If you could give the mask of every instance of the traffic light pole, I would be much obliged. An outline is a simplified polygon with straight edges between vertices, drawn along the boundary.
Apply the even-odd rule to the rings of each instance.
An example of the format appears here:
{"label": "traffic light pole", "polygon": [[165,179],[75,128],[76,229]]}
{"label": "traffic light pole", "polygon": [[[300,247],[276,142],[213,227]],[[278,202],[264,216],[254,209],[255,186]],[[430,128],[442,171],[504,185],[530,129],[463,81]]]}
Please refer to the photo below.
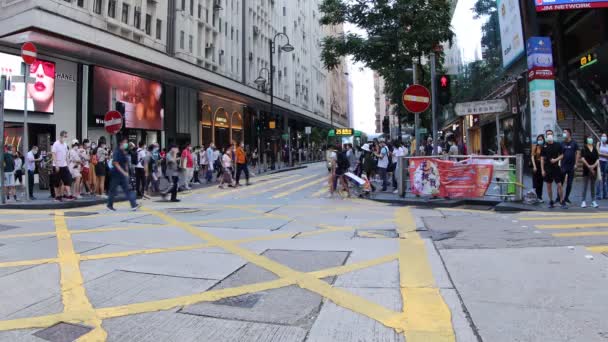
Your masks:
{"label": "traffic light pole", "polygon": [[430,55],[431,77],[432,83],[431,81],[432,118],[432,126],[433,148],[433,155],[438,155],[438,147],[437,130],[438,132],[436,115],[437,107],[437,96],[436,73],[436,55],[433,51]]}

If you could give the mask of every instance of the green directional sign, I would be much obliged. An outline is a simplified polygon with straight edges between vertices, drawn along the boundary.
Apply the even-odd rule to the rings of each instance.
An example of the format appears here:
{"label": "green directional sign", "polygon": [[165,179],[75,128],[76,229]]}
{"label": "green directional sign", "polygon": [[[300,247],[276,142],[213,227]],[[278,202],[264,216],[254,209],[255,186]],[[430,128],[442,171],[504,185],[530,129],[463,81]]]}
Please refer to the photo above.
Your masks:
{"label": "green directional sign", "polygon": [[422,134],[426,134],[428,132],[426,128],[422,128],[422,127],[418,129],[419,133]]}
{"label": "green directional sign", "polygon": [[289,138],[289,134],[283,134],[282,137],[284,140],[288,140]]}

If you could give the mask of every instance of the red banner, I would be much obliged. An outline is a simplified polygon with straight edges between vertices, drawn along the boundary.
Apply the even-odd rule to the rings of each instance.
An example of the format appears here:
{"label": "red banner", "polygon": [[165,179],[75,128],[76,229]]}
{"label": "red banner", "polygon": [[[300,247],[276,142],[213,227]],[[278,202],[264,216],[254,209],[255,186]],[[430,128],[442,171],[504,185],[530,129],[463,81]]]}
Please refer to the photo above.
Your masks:
{"label": "red banner", "polygon": [[493,171],[493,165],[475,164],[441,160],[429,158],[415,158],[409,160],[409,168],[411,189],[412,193],[419,195],[429,195],[434,197],[467,198],[483,197],[485,194],[490,184]]}

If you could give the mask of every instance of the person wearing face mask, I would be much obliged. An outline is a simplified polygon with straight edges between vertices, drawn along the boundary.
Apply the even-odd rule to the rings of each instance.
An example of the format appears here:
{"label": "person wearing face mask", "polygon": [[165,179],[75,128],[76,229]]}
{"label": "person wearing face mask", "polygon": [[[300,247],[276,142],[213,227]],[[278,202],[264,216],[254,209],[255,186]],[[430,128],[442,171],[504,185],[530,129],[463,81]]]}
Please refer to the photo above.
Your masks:
{"label": "person wearing face mask", "polygon": [[602,176],[601,181],[597,185],[597,195],[596,199],[608,199],[608,137],[606,133],[603,133],[597,145],[597,148],[599,153],[600,167],[600,171]]}
{"label": "person wearing face mask", "polygon": [[578,164],[580,157],[580,151],[578,146],[576,142],[572,138],[572,131],[568,128],[563,129],[563,136],[564,140],[561,144],[563,152],[563,158],[561,161],[561,168],[562,174],[566,183],[565,195],[563,201],[568,204],[571,204],[569,198],[572,188],[575,172],[576,167]]}
{"label": "person wearing face mask", "polygon": [[554,208],[553,193],[552,183],[555,182],[557,185],[557,190],[559,201],[563,209],[568,208],[564,200],[562,184],[563,184],[563,176],[558,162],[563,159],[563,152],[561,144],[555,143],[554,140],[554,134],[552,130],[546,130],[546,143],[541,154],[541,170],[547,186],[547,193],[549,200],[548,208]]}
{"label": "person wearing face mask", "polygon": [[34,177],[36,166],[36,162],[42,161],[42,158],[35,158],[38,153],[38,147],[34,145],[31,149],[26,156],[26,166],[28,179],[29,189],[29,196],[30,200],[36,200],[33,194],[34,186]]}
{"label": "person wearing face mask", "polygon": [[103,198],[107,198],[105,194],[105,183],[107,172],[107,161],[108,153],[106,147],[105,140],[100,140],[96,155],[97,164],[96,165],[95,170],[97,177],[97,187],[96,189],[98,194]]}
{"label": "person wearing face mask", "polygon": [[172,145],[166,155],[166,177],[168,177],[171,183],[168,188],[161,194],[164,200],[170,192],[171,195],[170,202],[178,202],[181,200],[177,199],[177,193],[179,185],[179,167],[178,150],[177,146]]}
{"label": "person wearing face mask", "polygon": [[541,203],[543,202],[542,196],[543,190],[543,177],[541,169],[541,158],[542,150],[544,146],[545,142],[545,138],[543,134],[537,136],[536,146],[535,144],[532,151],[531,160],[533,168],[533,186],[534,186],[538,202]]}
{"label": "person wearing face mask", "polygon": [[55,201],[60,202],[67,200],[71,200],[75,199],[70,193],[70,187],[72,183],[72,177],[68,165],[68,148],[66,142],[68,135],[67,131],[61,131],[59,139],[53,144],[51,149],[55,179],[55,184],[52,185],[55,187]]}
{"label": "person wearing face mask", "polygon": [[121,187],[129,201],[133,211],[137,210],[140,206],[136,201],[135,194],[129,190],[129,182],[128,159],[127,155],[129,147],[128,139],[124,138],[119,142],[118,146],[113,153],[112,162],[113,167],[110,173],[110,183],[108,200],[107,205],[107,209],[111,211],[116,211],[113,206],[116,193],[117,187]]}
{"label": "person wearing face mask", "polygon": [[581,155],[583,164],[583,174],[584,180],[583,185],[582,200],[581,207],[584,208],[587,206],[586,201],[587,186],[589,185],[591,194],[592,204],[593,208],[598,208],[598,204],[595,200],[595,183],[597,178],[599,165],[599,153],[591,136],[585,136],[586,144],[582,151]]}
{"label": "person wearing face mask", "polygon": [[193,158],[191,150],[192,148],[190,144],[187,144],[183,150],[181,154],[181,165],[185,170],[184,188],[187,190],[191,190],[190,184],[193,178],[194,164]]}
{"label": "person wearing face mask", "polygon": [[246,179],[246,185],[249,186],[250,184],[249,177],[250,179],[249,171],[247,165],[247,161],[246,154],[244,148],[244,143],[242,143],[237,147],[236,152],[236,186],[240,186],[239,179],[240,181],[241,172],[244,171]]}

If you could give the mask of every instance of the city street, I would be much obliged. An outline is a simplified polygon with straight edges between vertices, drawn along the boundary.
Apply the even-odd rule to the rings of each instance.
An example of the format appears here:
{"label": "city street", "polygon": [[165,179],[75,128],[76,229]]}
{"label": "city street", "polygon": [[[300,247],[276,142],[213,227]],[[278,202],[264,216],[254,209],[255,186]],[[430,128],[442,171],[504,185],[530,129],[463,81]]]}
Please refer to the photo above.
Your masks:
{"label": "city street", "polygon": [[608,278],[608,213],[592,211],[588,214],[543,212],[504,214],[481,207],[429,209],[390,205],[367,200],[327,196],[327,171],[324,164],[312,164],[309,168],[252,178],[252,186],[223,190],[213,186],[181,195],[181,203],[146,201],[138,212],[130,212],[126,203],[117,204],[117,212],[109,212],[102,206],[65,210],[0,210],[0,341],[423,341],[588,341],[608,340],[608,293],[605,289]]}

